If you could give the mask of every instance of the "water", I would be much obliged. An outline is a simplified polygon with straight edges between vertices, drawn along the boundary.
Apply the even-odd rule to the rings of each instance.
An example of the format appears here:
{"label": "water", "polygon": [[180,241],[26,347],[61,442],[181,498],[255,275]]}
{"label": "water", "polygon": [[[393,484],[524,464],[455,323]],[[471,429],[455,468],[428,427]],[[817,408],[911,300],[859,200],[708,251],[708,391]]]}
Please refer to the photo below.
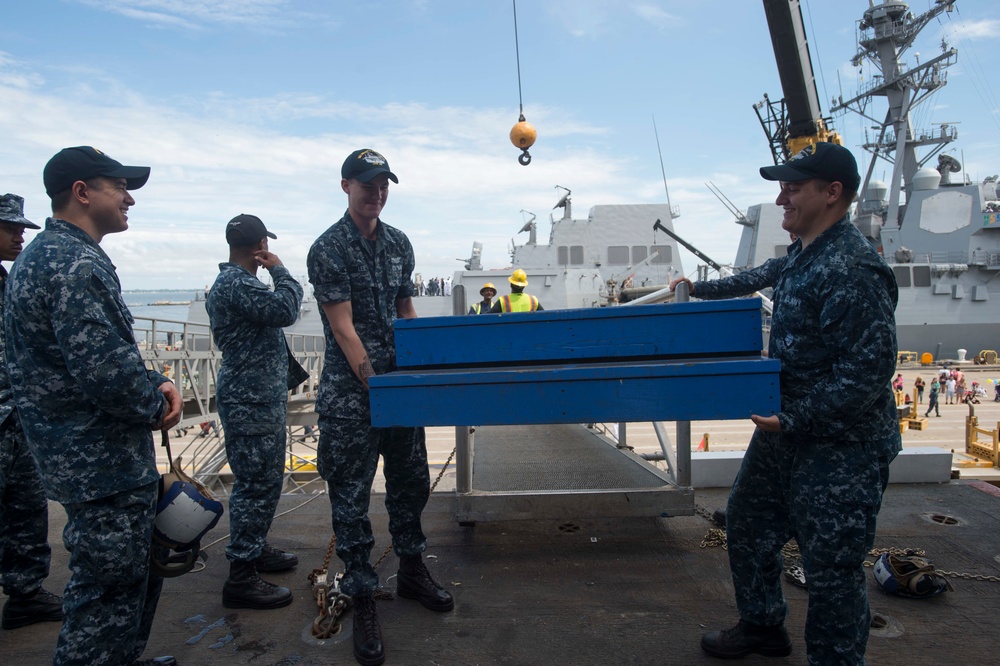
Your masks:
{"label": "water", "polygon": [[[135,290],[123,291],[123,297],[136,321],[134,329],[138,341],[144,340],[150,327],[150,322],[138,318],[150,318],[160,320],[157,325],[158,337],[159,342],[167,342],[167,332],[182,332],[183,324],[169,322],[184,322],[188,320],[189,302],[204,297],[204,289],[145,291]],[[154,303],[164,301],[183,303],[176,305],[154,305]]]}

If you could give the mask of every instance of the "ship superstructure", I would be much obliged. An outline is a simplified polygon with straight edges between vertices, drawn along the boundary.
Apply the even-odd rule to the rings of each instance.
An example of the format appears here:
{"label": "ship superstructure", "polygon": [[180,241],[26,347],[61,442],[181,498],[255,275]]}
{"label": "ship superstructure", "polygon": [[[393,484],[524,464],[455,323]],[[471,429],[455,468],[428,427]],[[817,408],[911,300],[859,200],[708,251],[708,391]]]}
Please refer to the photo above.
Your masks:
{"label": "ship superstructure", "polygon": [[510,267],[488,270],[479,269],[473,264],[466,270],[456,272],[452,283],[464,285],[468,300],[475,302],[482,284],[489,282],[496,283],[500,296],[508,292],[507,278],[514,269],[523,269],[528,275],[529,285],[526,291],[539,298],[545,309],[569,309],[607,306],[666,285],[674,278],[684,274],[676,241],[653,228],[657,221],[673,230],[672,220],[679,216],[677,208],[667,204],[632,204],[598,205],[591,208],[586,218],[573,219],[571,194],[568,189],[555,208],[564,210],[560,218],[552,218],[548,244],[538,244],[534,220],[523,226],[521,231],[530,233],[526,243],[512,246]]}
{"label": "ship superstructure", "polygon": [[[954,10],[955,0],[938,0],[925,12],[916,16],[905,2],[871,3],[858,24],[858,50],[851,62],[856,66],[869,62],[877,72],[852,99],[834,98],[830,111],[835,114],[852,111],[871,123],[873,131],[860,146],[870,154],[853,220],[891,265],[899,286],[899,302],[896,310],[898,349],[953,359],[1000,347],[1000,218],[998,212],[996,175],[976,184],[958,176],[962,165],[944,150],[959,136],[955,124],[946,123],[930,128],[915,128],[911,121],[916,109],[947,84],[947,68],[957,62],[958,52],[943,42],[938,56],[909,63],[905,58],[921,30],[942,13]],[[752,207],[740,222],[745,227],[734,267],[754,266],[782,253],[788,237],[780,227],[782,211],[771,203]],[[888,182],[877,181],[873,175],[884,169],[892,174]],[[808,48],[791,50],[808,58]],[[782,64],[776,41],[775,52]]]}

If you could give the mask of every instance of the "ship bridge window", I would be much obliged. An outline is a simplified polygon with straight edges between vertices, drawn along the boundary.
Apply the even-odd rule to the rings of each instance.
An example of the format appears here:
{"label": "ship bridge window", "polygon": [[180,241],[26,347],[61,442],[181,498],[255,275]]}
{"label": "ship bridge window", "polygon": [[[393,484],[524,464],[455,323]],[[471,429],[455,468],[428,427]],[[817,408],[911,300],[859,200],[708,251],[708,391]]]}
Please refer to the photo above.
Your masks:
{"label": "ship bridge window", "polygon": [[911,286],[911,281],[910,266],[893,266],[893,270],[897,284],[899,288],[907,288]]}
{"label": "ship bridge window", "polygon": [[559,246],[557,249],[557,256],[559,265],[582,265],[584,262],[584,250],[583,246]]}
{"label": "ship bridge window", "polygon": [[650,247],[650,254],[655,253],[659,253],[651,260],[651,264],[669,264],[673,262],[672,255],[672,249],[670,245],[654,245]]}
{"label": "ship bridge window", "polygon": [[607,260],[609,265],[629,265],[629,248],[626,246],[610,246],[608,249]]}
{"label": "ship bridge window", "polygon": [[924,265],[919,266],[913,266],[912,270],[913,274],[913,287],[931,287],[931,277],[930,266]]}
{"label": "ship bridge window", "polygon": [[635,265],[645,260],[648,256],[647,252],[647,248],[644,246],[632,246],[632,264]]}

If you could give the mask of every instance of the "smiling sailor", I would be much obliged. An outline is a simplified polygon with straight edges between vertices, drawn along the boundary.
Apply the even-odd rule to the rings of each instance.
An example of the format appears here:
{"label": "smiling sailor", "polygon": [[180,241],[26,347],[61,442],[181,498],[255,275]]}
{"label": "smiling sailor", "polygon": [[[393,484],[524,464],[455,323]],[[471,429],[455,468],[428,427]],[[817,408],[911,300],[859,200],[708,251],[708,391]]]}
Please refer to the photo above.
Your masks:
{"label": "smiling sailor", "polygon": [[129,208],[136,203],[130,192],[145,185],[150,167],[124,166],[93,147],[82,146],[63,149],[46,164],[42,177],[54,211],[44,228],[23,251],[11,270],[4,314],[10,376],[19,415],[48,497],[62,503],[68,519],[63,535],[72,573],[63,602],[64,619],[54,657],[54,664],[176,664],[172,657],[141,661],[162,585],[162,578],[148,573],[159,478],[151,430],[168,430],[179,423],[182,405],[180,393],[166,377],[145,367],[134,338],[132,316],[124,302],[114,265],[99,244],[106,235],[127,230]]}
{"label": "smiling sailor", "polygon": [[781,589],[781,547],[794,537],[802,552],[809,597],[805,639],[809,664],[863,664],[870,622],[864,559],[874,542],[876,519],[888,479],[888,465],[901,448],[895,402],[890,385],[896,364],[895,308],[898,293],[892,271],[849,219],[848,212],[860,182],[855,159],[846,148],[822,142],[804,150],[785,164],[760,168],[763,178],[781,182],[776,204],[784,209],[783,229],[798,236],[775,281],[769,355],[781,361],[781,410],[776,416],[751,416],[757,426],[728,500],[727,527],[730,561],[740,622],[730,629],[705,633],[701,648],[715,657],[737,657],[756,652],[770,656],[786,656],[793,650],[784,622],[788,609]]}

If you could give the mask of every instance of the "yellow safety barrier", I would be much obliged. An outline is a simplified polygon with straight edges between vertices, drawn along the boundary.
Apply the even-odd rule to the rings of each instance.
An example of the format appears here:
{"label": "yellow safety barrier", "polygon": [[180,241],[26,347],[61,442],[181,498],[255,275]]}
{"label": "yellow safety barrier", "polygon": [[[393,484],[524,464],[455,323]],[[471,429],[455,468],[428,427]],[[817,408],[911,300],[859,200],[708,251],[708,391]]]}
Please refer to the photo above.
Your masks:
{"label": "yellow safety barrier", "polygon": [[[991,461],[995,468],[1000,460],[1000,421],[996,428],[987,430],[978,426],[978,417],[971,415],[966,418],[966,453],[974,457]],[[990,444],[979,440],[979,435],[985,435],[991,438]]]}

